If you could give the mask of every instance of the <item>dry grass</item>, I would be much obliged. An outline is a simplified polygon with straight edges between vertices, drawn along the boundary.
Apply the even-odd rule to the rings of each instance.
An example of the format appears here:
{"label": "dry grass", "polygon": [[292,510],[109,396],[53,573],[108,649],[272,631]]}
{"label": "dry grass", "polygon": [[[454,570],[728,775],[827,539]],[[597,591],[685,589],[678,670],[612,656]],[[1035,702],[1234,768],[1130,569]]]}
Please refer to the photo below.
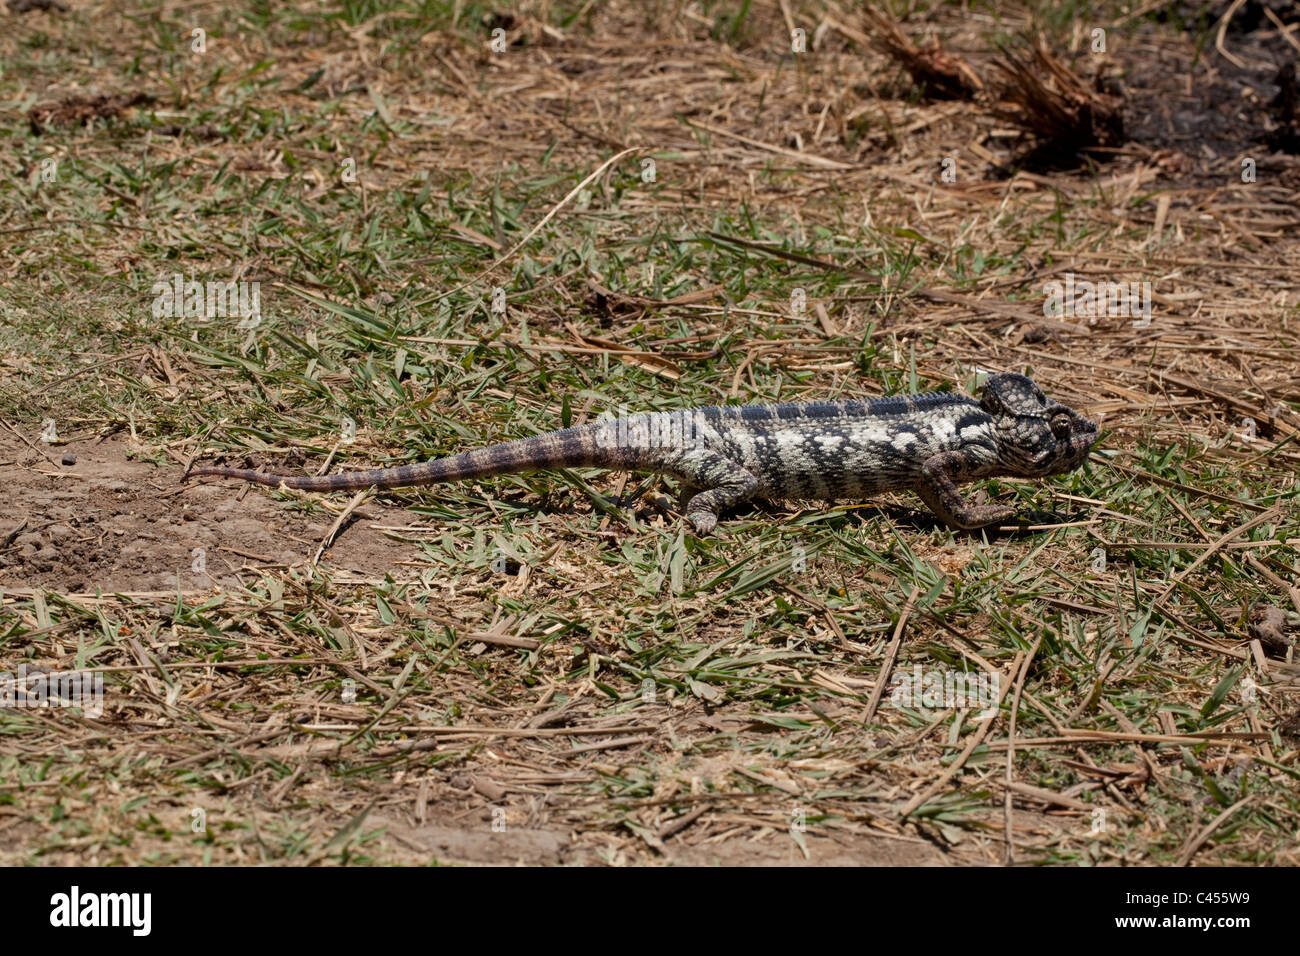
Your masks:
{"label": "dry grass", "polygon": [[1124,143],[1123,98],[1100,90],[1099,82],[1092,88],[1077,74],[1048,51],[1040,41],[1026,51],[1005,50],[996,66],[1006,79],[1003,98],[1010,106],[998,104],[993,107],[993,115],[1016,124],[1045,141],[1044,145],[1055,151],[1059,159],[1073,161],[1080,153],[1117,148]]}
{"label": "dry grass", "polygon": [[[10,501],[0,511],[0,661],[104,673],[104,715],[24,708],[0,712],[0,830],[6,862],[464,862],[1295,863],[1297,667],[1283,643],[1268,653],[1249,630],[1252,608],[1278,606],[1291,635],[1300,615],[1295,265],[1300,258],[1295,157],[1266,152],[1272,72],[1250,66],[1287,42],[1275,32],[1227,33],[1228,61],[1196,26],[1099,15],[1111,38],[1105,68],[1125,86],[1127,141],[1066,170],[1018,164],[1019,136],[983,105],[919,100],[891,61],[831,25],[856,23],[849,3],[521,3],[506,17],[483,6],[367,2],[328,16],[312,5],[155,10],[128,20],[100,9],[13,15],[0,35],[0,121],[24,168],[0,177],[1,452]],[[1049,483],[991,482],[977,491],[1036,516],[1032,528],[987,539],[938,528],[908,496],[843,508],[784,502],[730,516],[715,539],[695,540],[653,500],[654,478],[576,472],[394,494],[360,502],[215,485],[179,490],[184,464],[220,453],[304,470],[398,463],[585,420],[605,410],[968,387],[977,370],[1028,370],[1050,394],[1103,420],[1105,438],[1088,471]],[[995,15],[934,4],[901,23],[915,45],[930,32],[987,81],[1002,45],[1041,38],[1065,62],[1085,56],[1090,20],[999,3]],[[152,316],[152,285],[173,275],[262,281],[262,325]],[[1043,315],[1044,285],[1067,278],[1152,283],[1153,321]],[[900,706],[891,690],[917,672],[997,675],[998,710]],[[82,119],[68,103],[130,96],[119,114]],[[208,22],[208,53],[189,52],[194,15]],[[807,29],[809,52],[791,53],[791,26]],[[64,445],[38,440],[48,418]]]}
{"label": "dry grass", "polygon": [[839,27],[862,48],[871,47],[891,58],[905,68],[914,83],[925,95],[940,99],[973,100],[984,88],[984,84],[969,64],[962,59],[946,53],[942,50],[937,36],[932,36],[928,47],[921,47],[910,41],[897,21],[885,11],[865,6],[860,15],[866,34]]}

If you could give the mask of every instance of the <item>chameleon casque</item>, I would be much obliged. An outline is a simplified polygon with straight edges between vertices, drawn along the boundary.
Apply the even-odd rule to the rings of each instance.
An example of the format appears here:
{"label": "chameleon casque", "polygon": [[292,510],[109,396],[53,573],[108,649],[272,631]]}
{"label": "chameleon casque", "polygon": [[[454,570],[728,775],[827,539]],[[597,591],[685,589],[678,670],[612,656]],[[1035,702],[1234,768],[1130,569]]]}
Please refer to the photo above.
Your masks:
{"label": "chameleon casque", "polygon": [[197,467],[187,475],[229,477],[274,487],[319,491],[398,488],[560,468],[587,467],[664,473],[682,482],[685,515],[701,536],[714,531],[721,510],[756,497],[799,499],[858,499],[885,491],[912,490],[949,526],[969,530],[1005,522],[1017,514],[1012,507],[968,504],[957,489],[959,483],[996,476],[1042,477],[1067,473],[1083,464],[1098,436],[1098,426],[1070,408],[1049,400],[1031,378],[1004,372],[987,378],[978,400],[956,393],[932,393],[854,401],[711,407],[639,414],[591,423],[412,465],[300,478],[218,466]]}

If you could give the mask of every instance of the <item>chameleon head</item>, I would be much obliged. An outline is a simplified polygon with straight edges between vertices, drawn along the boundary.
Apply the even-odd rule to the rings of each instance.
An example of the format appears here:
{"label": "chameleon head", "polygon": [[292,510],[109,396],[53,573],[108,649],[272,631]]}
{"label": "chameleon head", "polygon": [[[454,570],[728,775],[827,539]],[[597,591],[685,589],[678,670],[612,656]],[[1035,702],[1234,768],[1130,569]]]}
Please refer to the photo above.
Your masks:
{"label": "chameleon head", "polygon": [[1022,375],[1007,373],[992,376],[986,381],[980,400],[981,407],[993,417],[998,442],[1000,462],[1012,473],[1024,477],[1039,477],[1066,473],[1081,466],[1099,435],[1097,425],[1066,406],[1049,400],[1031,379]]}

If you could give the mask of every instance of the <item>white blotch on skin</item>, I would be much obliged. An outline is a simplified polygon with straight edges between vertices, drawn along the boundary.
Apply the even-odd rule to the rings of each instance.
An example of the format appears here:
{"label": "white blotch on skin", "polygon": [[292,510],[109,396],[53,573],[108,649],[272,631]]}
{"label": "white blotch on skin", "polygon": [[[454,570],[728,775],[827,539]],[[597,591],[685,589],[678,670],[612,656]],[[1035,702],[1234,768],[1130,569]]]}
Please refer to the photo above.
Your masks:
{"label": "white blotch on skin", "polygon": [[777,454],[780,460],[786,465],[788,471],[806,458],[803,452],[803,437],[793,430],[783,430],[774,433]]}
{"label": "white blotch on skin", "polygon": [[934,422],[931,427],[934,439],[937,444],[943,446],[950,445],[957,437],[955,421],[946,418],[942,418]]}
{"label": "white blotch on skin", "polygon": [[917,436],[911,431],[907,431],[901,433],[894,437],[891,443],[894,448],[901,452],[906,452],[910,445],[916,444],[918,440]]}

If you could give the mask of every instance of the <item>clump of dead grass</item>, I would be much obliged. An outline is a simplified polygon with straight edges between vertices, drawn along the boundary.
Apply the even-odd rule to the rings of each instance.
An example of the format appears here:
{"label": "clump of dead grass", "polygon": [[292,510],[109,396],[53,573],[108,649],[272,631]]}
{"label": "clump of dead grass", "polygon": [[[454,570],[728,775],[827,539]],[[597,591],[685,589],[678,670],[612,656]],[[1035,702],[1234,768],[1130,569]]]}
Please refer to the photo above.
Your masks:
{"label": "clump of dead grass", "polygon": [[929,48],[919,46],[908,39],[895,19],[887,13],[868,6],[861,11],[861,20],[872,33],[865,39],[876,49],[901,65],[924,94],[935,99],[972,100],[983,91],[984,85],[972,67],[962,58],[944,51],[937,36],[931,35]]}
{"label": "clump of dead grass", "polygon": [[1125,140],[1122,97],[1103,90],[1100,73],[1091,86],[1073,70],[1051,53],[1040,38],[1026,50],[1004,49],[994,66],[1005,81],[990,111],[999,118],[1015,124],[1037,140],[1039,153],[1051,152],[1062,157],[1073,157],[1096,150],[1119,147]]}

